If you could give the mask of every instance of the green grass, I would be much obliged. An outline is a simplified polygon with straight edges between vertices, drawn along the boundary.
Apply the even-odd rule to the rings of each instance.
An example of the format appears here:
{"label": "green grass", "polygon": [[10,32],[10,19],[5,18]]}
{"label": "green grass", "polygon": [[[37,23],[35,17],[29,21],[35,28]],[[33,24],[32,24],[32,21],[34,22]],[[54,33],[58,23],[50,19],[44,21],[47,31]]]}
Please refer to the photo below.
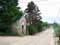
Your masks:
{"label": "green grass", "polygon": [[[59,29],[60,26],[58,25],[53,25],[54,30],[55,34],[55,38],[60,36],[60,27]],[[58,41],[57,44],[58,45],[60,45]]]}
{"label": "green grass", "polygon": [[6,33],[0,32],[0,36],[18,36],[18,34],[16,33],[11,33],[13,32],[9,33]]}
{"label": "green grass", "polygon": [[56,36],[60,36],[60,26],[58,25],[53,25],[54,31],[56,35]]}

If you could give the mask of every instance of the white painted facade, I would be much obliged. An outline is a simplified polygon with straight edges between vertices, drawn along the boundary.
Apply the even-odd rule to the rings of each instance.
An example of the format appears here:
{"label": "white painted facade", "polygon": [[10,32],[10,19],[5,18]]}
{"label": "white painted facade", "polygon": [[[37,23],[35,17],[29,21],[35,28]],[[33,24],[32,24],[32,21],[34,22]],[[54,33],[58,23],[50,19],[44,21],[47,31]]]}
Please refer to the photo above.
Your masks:
{"label": "white painted facade", "polygon": [[26,35],[26,20],[25,16],[23,16],[18,20],[17,21],[14,25],[13,23],[13,27],[12,25],[13,28],[12,29],[20,35]]}
{"label": "white painted facade", "polygon": [[20,18],[21,19],[17,21],[17,30],[18,34],[22,35],[26,35],[26,20],[25,16],[23,16]]}

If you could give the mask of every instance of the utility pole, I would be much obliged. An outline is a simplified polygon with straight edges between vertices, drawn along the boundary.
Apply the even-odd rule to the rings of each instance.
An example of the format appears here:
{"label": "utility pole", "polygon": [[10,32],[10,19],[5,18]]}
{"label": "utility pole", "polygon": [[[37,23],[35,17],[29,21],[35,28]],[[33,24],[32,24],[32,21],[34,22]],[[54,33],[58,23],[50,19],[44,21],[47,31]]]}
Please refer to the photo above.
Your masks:
{"label": "utility pole", "polygon": [[58,16],[60,12],[60,7],[58,11],[58,12],[55,18],[54,17],[54,23],[56,23],[56,20],[55,19],[59,17]]}

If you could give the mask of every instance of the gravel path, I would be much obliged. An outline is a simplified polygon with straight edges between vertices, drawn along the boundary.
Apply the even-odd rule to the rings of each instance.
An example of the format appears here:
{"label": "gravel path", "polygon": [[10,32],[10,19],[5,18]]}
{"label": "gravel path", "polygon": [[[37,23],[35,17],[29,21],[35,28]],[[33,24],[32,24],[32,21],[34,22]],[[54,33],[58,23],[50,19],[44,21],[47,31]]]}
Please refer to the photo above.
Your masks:
{"label": "gravel path", "polygon": [[6,36],[7,37],[3,36],[0,36],[0,45],[56,45],[54,44],[53,33],[53,28],[50,28],[46,30],[33,36],[28,36],[20,37],[16,37],[10,36],[12,37]]}

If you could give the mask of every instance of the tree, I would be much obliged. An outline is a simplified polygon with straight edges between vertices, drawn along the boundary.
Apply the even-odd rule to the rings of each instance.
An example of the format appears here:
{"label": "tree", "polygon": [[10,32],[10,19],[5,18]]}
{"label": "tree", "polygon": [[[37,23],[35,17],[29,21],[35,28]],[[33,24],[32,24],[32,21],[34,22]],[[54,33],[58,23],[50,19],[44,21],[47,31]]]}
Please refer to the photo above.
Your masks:
{"label": "tree", "polygon": [[26,8],[25,12],[28,14],[28,20],[27,21],[33,24],[35,24],[41,20],[41,15],[40,17],[41,12],[40,14],[39,9],[36,5],[36,3],[35,5],[33,1],[31,1],[28,5],[27,7],[29,8]]}
{"label": "tree", "polygon": [[[42,22],[41,19],[43,18],[40,16],[41,13],[40,13],[40,11],[38,7],[36,4],[34,4],[34,2],[32,1],[29,3],[28,4],[26,10],[25,10],[25,13],[27,13],[26,18],[28,24],[29,23],[30,25],[28,30],[30,30],[29,32],[31,32],[31,30],[34,30],[34,31],[40,31],[42,27],[42,25],[41,25],[42,23],[41,22]],[[41,27],[40,29],[39,27]],[[30,29],[30,28],[32,28],[32,29]],[[31,27],[32,24],[32,27]],[[35,32],[32,32],[35,33]],[[34,28],[36,28],[34,29]],[[36,29],[36,30],[35,30]]]}
{"label": "tree", "polygon": [[[20,18],[22,15],[23,14],[22,11],[19,11],[19,7],[17,7],[18,3],[18,0],[0,0],[0,24],[4,25],[6,25],[8,29],[8,26],[10,30],[10,28],[12,23],[16,22],[16,20],[20,19]],[[3,25],[2,29],[0,28],[2,30],[4,26]],[[2,24],[2,23],[3,23],[4,24]],[[0,26],[1,26],[2,25],[0,25]],[[6,30],[7,30],[7,29],[6,28]]]}

